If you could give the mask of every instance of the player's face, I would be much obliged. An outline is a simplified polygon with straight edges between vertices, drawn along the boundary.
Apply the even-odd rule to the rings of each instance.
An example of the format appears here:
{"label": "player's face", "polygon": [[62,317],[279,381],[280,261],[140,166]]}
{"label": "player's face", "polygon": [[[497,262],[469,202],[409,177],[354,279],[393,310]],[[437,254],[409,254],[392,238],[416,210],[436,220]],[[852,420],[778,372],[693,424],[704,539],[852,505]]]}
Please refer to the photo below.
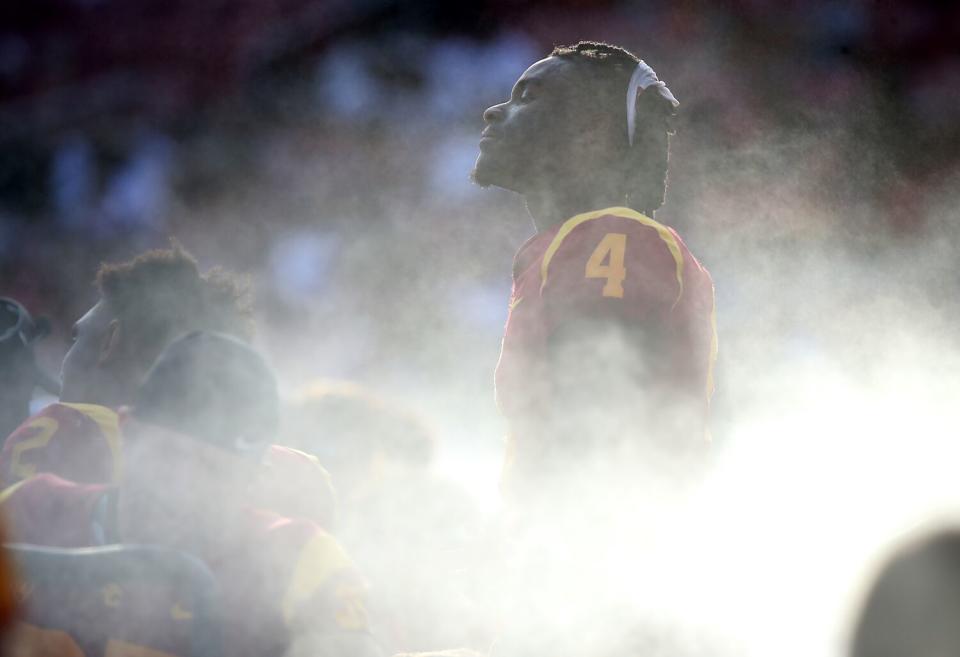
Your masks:
{"label": "player's face", "polygon": [[112,405],[114,400],[104,399],[115,386],[112,383],[111,365],[116,356],[117,341],[119,337],[119,325],[107,303],[101,300],[73,325],[72,332],[72,344],[62,363],[61,372],[62,385],[60,399],[65,402],[92,403]]}
{"label": "player's face", "polygon": [[492,185],[522,193],[546,179],[560,166],[567,162],[574,136],[583,129],[576,120],[574,105],[577,79],[571,62],[555,57],[548,57],[530,66],[517,81],[508,100],[487,109],[483,115],[485,127],[481,135],[480,152],[473,173],[474,182],[484,187]]}

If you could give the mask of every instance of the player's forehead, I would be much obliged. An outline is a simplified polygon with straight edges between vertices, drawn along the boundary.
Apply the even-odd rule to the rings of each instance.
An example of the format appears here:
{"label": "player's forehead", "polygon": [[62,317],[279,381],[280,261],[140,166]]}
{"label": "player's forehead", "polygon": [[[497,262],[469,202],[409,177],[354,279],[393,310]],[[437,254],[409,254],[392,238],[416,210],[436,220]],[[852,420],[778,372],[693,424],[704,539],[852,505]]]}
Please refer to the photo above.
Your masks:
{"label": "player's forehead", "polygon": [[573,63],[555,56],[550,56],[536,62],[526,69],[518,79],[515,85],[539,84],[545,86],[560,86],[570,81],[573,74]]}

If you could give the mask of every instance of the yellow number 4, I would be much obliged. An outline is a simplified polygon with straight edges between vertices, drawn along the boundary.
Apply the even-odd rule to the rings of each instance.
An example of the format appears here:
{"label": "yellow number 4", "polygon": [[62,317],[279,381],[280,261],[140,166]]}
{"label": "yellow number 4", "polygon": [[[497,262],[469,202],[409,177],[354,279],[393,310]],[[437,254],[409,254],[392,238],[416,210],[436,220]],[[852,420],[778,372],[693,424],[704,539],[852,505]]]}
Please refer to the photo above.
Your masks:
{"label": "yellow number 4", "polygon": [[604,286],[602,292],[604,297],[624,298],[623,282],[626,277],[626,270],[624,264],[626,240],[626,234],[618,233],[607,233],[591,255],[586,265],[585,278],[605,278],[607,282]]}

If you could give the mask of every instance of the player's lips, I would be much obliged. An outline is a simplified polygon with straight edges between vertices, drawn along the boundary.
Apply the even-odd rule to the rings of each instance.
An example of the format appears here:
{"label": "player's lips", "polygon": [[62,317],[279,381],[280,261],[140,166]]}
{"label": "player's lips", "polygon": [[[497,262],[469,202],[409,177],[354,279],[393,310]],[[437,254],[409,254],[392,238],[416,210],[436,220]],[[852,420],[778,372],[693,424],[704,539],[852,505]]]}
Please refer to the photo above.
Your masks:
{"label": "player's lips", "polygon": [[485,131],[481,135],[479,145],[481,148],[488,147],[499,139],[499,137]]}

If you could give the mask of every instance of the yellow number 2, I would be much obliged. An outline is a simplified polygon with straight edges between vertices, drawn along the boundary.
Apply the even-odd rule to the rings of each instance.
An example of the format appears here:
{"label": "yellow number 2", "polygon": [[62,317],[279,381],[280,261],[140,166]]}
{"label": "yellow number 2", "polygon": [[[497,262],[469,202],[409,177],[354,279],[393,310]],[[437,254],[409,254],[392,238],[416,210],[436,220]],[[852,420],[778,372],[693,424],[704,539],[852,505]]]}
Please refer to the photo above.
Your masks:
{"label": "yellow number 2", "polygon": [[48,417],[39,417],[32,421],[26,428],[38,432],[33,436],[14,446],[13,450],[11,470],[12,475],[19,480],[28,478],[36,474],[37,469],[36,465],[24,462],[23,457],[25,452],[46,447],[52,437],[58,430],[59,424],[55,419]]}
{"label": "yellow number 2", "polygon": [[623,282],[626,277],[626,270],[624,264],[626,240],[626,234],[618,233],[607,233],[591,255],[586,265],[585,278],[606,278],[606,283],[601,291],[604,297],[624,298]]}

